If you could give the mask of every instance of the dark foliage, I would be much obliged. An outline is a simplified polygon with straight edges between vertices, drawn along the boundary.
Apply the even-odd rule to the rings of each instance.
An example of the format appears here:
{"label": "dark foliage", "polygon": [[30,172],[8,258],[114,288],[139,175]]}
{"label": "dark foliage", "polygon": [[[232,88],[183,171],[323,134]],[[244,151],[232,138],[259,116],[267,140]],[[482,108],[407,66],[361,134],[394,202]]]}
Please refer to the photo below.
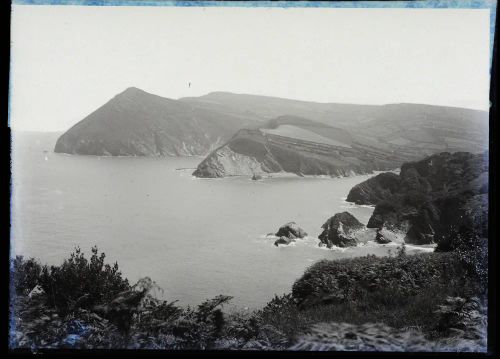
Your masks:
{"label": "dark foliage", "polygon": [[439,242],[436,248],[436,252],[454,251],[456,253],[468,275],[478,281],[486,290],[488,277],[488,244],[487,239],[480,236],[477,231],[468,226],[461,226],[457,229],[456,227],[451,227],[448,234],[443,240]]}
{"label": "dark foliage", "polygon": [[[47,304],[64,314],[79,308],[88,309],[95,305],[105,303],[111,300],[119,293],[130,288],[128,280],[123,278],[116,262],[113,266],[104,263],[105,253],[99,254],[97,247],[93,247],[89,261],[78,247],[60,266],[43,266],[40,270],[32,259],[28,260],[22,269],[28,269],[29,286],[39,284],[47,296]],[[22,274],[14,274],[18,277]]]}
{"label": "dark foliage", "polygon": [[301,306],[306,306],[320,304],[333,304],[348,301],[362,301],[367,294],[388,289],[395,293],[399,291],[402,295],[409,296],[416,295],[420,291],[433,283],[448,283],[460,280],[464,273],[461,263],[456,255],[447,253],[430,253],[407,256],[403,253],[395,257],[377,257],[372,255],[357,258],[332,261],[324,260],[317,263],[310,267],[299,280],[294,283],[292,291],[294,297]]}
{"label": "dark foliage", "polygon": [[34,258],[26,259],[22,256],[16,256],[16,258],[11,261],[11,276],[12,284],[17,295],[25,295],[29,294],[31,290],[36,287],[39,283],[39,279],[42,272],[42,267]]}
{"label": "dark foliage", "polygon": [[[145,277],[132,287],[122,278],[117,265],[113,267],[104,265],[104,255],[93,249],[89,262],[78,249],[59,267],[42,267],[32,259],[26,260],[20,257],[12,261],[14,284],[11,318],[10,347],[53,348],[88,348],[211,349],[285,349],[291,346],[297,338],[319,323],[351,323],[356,326],[371,323],[381,323],[401,331],[416,330],[431,340],[445,340],[450,347],[456,346],[457,338],[465,338],[475,348],[485,336],[484,288],[484,283],[478,280],[477,259],[470,251],[462,252],[459,245],[453,252],[407,255],[404,244],[393,257],[379,257],[371,256],[333,261],[321,261],[310,267],[294,285],[292,293],[274,298],[259,311],[226,313],[221,309],[232,297],[221,295],[206,301],[195,308],[181,308],[170,302],[158,299],[151,294],[153,288],[161,289],[150,279]],[[27,296],[33,286],[41,285],[49,289],[48,282],[58,289],[53,291],[63,298],[56,300],[46,290]],[[62,278],[73,279],[77,271],[81,271],[82,286],[61,285]],[[118,308],[119,317],[128,319],[125,327],[112,318],[113,308]],[[121,315],[126,308],[127,316]]]}

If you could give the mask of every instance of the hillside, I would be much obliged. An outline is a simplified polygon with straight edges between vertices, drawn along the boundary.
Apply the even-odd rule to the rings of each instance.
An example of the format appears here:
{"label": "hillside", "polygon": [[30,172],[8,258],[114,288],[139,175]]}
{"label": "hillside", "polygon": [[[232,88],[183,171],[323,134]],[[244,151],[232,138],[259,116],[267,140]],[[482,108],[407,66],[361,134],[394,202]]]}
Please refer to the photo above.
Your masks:
{"label": "hillside", "polygon": [[291,115],[310,119],[334,126],[342,127],[346,127],[353,121],[366,117],[373,113],[380,106],[370,105],[336,104],[304,101],[268,96],[245,94],[239,94],[227,92],[213,92],[206,95],[198,97],[188,97],[182,98],[179,100],[206,109],[213,109],[223,107],[236,113],[243,113],[258,119],[265,120],[269,120],[284,115]]}
{"label": "hillside", "polygon": [[204,155],[218,145],[222,144],[241,128],[255,126],[256,122],[243,116],[238,116],[212,110],[200,109],[183,102],[154,95],[133,87],[119,94],[71,128],[58,139],[54,152],[74,154],[95,155],[130,156],[153,156]]}
{"label": "hillside", "polygon": [[475,153],[484,152],[488,147],[488,112],[459,108],[435,106],[416,104],[391,104],[379,107],[373,114],[372,119],[354,124],[348,128],[357,134],[358,138],[367,138],[385,143],[392,149],[398,151],[411,151],[420,153],[421,157],[443,151],[451,152],[464,151]]}
{"label": "hillside", "polygon": [[[204,155],[227,142],[240,129],[263,129],[267,138],[274,136],[274,140],[289,138],[309,143],[318,143],[336,148],[346,147],[337,140],[346,138],[369,152],[374,149],[388,161],[392,152],[405,161],[443,151],[459,151],[480,152],[486,150],[488,131],[488,112],[457,108],[411,104],[397,104],[380,106],[308,102],[274,97],[216,92],[203,96],[175,100],[162,97],[131,87],[116,96],[68,130],[57,141],[55,152],[74,154],[124,156],[167,156]],[[300,130],[293,123],[273,124],[272,120],[284,116],[289,122],[293,118],[301,118]],[[364,167],[363,160],[354,152],[355,158],[346,161]],[[321,169],[320,174],[337,173],[336,169],[325,172]],[[398,166],[400,162],[392,160],[391,167]],[[304,125],[305,118],[316,124]],[[329,132],[326,140],[317,136],[325,137],[325,131]],[[347,167],[337,163],[336,168]],[[337,159],[350,156],[338,155]]]}
{"label": "hillside", "polygon": [[213,92],[204,96],[183,98],[179,100],[204,109],[215,109],[223,107],[227,111],[262,120],[269,120],[284,115],[298,116],[347,130],[361,143],[375,143],[389,150],[417,151],[422,156],[442,151],[459,151],[480,152],[487,149],[488,137],[488,112],[462,108],[416,104],[361,105],[355,104],[322,103],[294,100],[274,97],[223,92]]}
{"label": "hillside", "polygon": [[241,130],[224,145],[215,150],[201,163],[193,174],[198,177],[218,177],[283,172],[294,173],[298,175],[319,175],[342,176],[357,174],[370,173],[375,170],[388,170],[394,168],[408,158],[376,147],[355,142],[350,134],[345,130],[295,116],[281,116],[268,122],[266,126],[259,129],[247,130]]}

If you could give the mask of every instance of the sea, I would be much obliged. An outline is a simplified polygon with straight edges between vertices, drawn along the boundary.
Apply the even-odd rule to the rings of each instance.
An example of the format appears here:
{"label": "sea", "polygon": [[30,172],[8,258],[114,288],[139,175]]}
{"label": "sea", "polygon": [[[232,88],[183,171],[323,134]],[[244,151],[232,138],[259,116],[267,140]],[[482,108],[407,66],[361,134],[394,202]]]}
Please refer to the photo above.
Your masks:
{"label": "sea", "polygon": [[[317,238],[325,221],[336,213],[347,211],[366,224],[373,211],[373,207],[356,205],[344,201],[350,189],[375,174],[340,178],[320,177],[301,177],[291,174],[268,177],[255,181],[248,177],[201,179],[193,177],[192,173],[203,157],[168,157],[164,158],[87,156],[59,154],[52,152],[59,133],[13,132],[11,162],[11,256],[35,257],[42,263],[59,265],[77,246],[89,256],[93,245],[106,254],[106,261],[111,264],[117,262],[122,273],[132,284],[144,277],[150,277],[162,290],[156,294],[169,301],[178,300],[178,304],[193,306],[221,294],[232,296],[231,305],[235,308],[255,309],[261,307],[275,296],[290,292],[293,284],[309,266],[322,259],[335,259],[373,254],[383,256],[396,249],[396,244],[382,245],[371,242],[357,247],[328,249],[319,247]],[[288,246],[274,246],[275,238],[265,236],[289,221],[294,221],[308,233],[308,237]],[[432,248],[409,247],[409,252],[428,251]]]}

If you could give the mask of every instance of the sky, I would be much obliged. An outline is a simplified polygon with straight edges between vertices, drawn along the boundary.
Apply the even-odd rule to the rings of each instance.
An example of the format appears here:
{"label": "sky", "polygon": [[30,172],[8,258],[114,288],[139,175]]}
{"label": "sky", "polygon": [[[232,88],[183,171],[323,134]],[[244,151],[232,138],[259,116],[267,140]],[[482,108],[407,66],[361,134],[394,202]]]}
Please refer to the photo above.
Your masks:
{"label": "sky", "polygon": [[365,104],[418,103],[489,110],[489,9],[353,9],[331,8],[135,7],[13,5],[11,27],[10,126],[15,130],[42,131],[64,131],[127,88],[133,86],[158,95],[175,99],[186,96],[199,96],[215,91],[267,95],[308,101]]}

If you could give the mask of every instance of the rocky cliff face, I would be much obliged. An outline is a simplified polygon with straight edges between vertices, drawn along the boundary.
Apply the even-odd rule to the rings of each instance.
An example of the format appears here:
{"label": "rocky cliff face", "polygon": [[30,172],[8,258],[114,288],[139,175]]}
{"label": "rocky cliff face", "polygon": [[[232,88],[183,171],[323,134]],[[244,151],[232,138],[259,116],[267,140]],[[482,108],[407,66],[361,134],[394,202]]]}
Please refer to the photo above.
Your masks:
{"label": "rocky cliff face", "polygon": [[283,116],[268,123],[267,127],[251,130],[241,130],[224,145],[215,150],[201,163],[193,174],[194,176],[212,178],[229,176],[284,172],[293,173],[300,175],[319,175],[344,176],[370,173],[375,170],[389,170],[397,167],[408,157],[367,145],[355,142],[347,131],[312,121],[292,116]]}
{"label": "rocky cliff face", "polygon": [[388,174],[381,174],[355,186],[350,192],[347,199],[358,204],[372,204],[377,205],[366,227],[378,229],[377,240],[383,243],[396,233],[403,235],[405,243],[424,244],[443,241],[449,235],[450,231],[457,230],[462,227],[471,229],[481,237],[487,237],[488,154],[474,154],[462,152],[450,153],[445,152],[428,157],[418,162],[406,163],[402,166],[400,175]]}
{"label": "rocky cliff face", "polygon": [[393,195],[397,190],[400,184],[400,176],[395,173],[389,172],[384,172],[357,185],[351,189],[347,197],[347,201],[357,203],[355,204],[374,205]]}
{"label": "rocky cliff face", "polygon": [[95,111],[71,128],[58,139],[54,151],[61,153],[106,156],[168,156],[191,155],[205,155],[209,152],[229,139],[239,128],[255,126],[257,122],[247,117],[225,113],[207,109],[202,109],[184,102],[165,98],[151,94],[136,88],[128,88]]}

